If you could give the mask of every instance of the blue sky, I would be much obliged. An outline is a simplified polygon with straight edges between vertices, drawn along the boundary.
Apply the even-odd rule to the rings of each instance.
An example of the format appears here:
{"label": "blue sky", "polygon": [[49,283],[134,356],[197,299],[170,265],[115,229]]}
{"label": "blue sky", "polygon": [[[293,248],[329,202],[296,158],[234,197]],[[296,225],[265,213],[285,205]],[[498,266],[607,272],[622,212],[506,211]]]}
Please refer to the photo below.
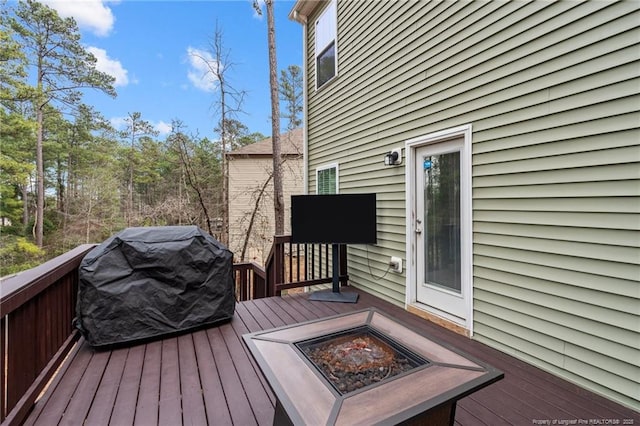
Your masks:
{"label": "blue sky", "polygon": [[[82,36],[82,42],[98,59],[97,68],[116,77],[117,98],[113,99],[98,91],[85,91],[84,102],[93,106],[115,125],[120,126],[128,113],[139,112],[160,131],[162,137],[168,133],[172,119],[180,119],[190,133],[217,139],[213,129],[218,119],[214,103],[217,98],[215,85],[207,84],[205,72],[198,66],[197,54],[202,56],[210,46],[217,22],[223,33],[223,44],[235,66],[225,75],[233,89],[247,92],[242,109],[245,113],[237,116],[251,131],[271,135],[266,11],[263,6],[263,18],[256,15],[250,0],[166,1],[123,0],[119,1],[95,0],[42,0],[63,16],[73,16],[78,23]],[[278,68],[283,69],[290,65],[302,65],[302,27],[287,18],[294,1],[276,0],[275,5]]]}

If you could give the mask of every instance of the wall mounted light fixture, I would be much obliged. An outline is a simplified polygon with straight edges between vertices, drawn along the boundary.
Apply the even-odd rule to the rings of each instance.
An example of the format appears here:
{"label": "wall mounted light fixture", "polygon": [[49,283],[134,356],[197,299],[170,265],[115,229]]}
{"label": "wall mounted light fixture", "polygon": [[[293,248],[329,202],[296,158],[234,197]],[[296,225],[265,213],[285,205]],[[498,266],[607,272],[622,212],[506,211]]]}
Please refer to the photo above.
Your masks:
{"label": "wall mounted light fixture", "polygon": [[384,161],[385,166],[399,165],[402,164],[402,150],[403,149],[399,148],[388,152],[385,154]]}

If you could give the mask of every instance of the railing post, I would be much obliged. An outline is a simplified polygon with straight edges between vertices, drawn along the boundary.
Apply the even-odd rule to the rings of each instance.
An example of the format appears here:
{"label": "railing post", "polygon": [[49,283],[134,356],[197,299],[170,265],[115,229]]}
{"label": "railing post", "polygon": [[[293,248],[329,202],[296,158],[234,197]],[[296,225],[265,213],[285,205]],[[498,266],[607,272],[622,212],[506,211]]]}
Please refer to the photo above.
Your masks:
{"label": "railing post", "polygon": [[278,285],[284,283],[284,245],[287,239],[285,236],[276,236],[274,239],[274,256],[274,270],[273,295],[280,296],[282,292],[278,289]]}
{"label": "railing post", "polygon": [[248,268],[245,267],[247,266],[243,266],[238,272],[239,273],[240,281],[240,300],[247,300],[248,287],[250,284],[250,282],[248,278]]}
{"label": "railing post", "polygon": [[253,297],[254,299],[267,297],[268,291],[264,277],[258,274],[256,270],[254,269],[252,274],[253,278],[253,293],[254,291]]}

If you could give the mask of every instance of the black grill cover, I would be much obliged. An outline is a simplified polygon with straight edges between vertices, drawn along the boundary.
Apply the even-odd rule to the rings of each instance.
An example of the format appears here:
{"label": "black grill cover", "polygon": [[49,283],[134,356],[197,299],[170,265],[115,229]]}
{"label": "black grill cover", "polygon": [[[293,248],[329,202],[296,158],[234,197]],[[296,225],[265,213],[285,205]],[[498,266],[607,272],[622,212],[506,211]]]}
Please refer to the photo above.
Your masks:
{"label": "black grill cover", "polygon": [[233,316],[235,307],[234,283],[232,277],[232,254],[225,246],[196,226],[169,226],[128,228],[97,246],[85,256],[80,265],[75,325],[92,346],[112,345],[174,333],[229,319]]}

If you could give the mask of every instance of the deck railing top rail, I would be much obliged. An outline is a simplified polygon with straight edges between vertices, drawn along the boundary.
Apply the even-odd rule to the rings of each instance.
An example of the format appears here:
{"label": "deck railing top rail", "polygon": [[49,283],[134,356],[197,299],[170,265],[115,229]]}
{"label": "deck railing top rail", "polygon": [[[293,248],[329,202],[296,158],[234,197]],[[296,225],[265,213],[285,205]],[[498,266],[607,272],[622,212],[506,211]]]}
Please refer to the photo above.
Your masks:
{"label": "deck railing top rail", "polygon": [[84,244],[42,264],[33,268],[15,274],[0,278],[0,311],[3,316],[10,313],[53,284],[62,277],[71,272],[77,270],[82,259],[96,244]]}

